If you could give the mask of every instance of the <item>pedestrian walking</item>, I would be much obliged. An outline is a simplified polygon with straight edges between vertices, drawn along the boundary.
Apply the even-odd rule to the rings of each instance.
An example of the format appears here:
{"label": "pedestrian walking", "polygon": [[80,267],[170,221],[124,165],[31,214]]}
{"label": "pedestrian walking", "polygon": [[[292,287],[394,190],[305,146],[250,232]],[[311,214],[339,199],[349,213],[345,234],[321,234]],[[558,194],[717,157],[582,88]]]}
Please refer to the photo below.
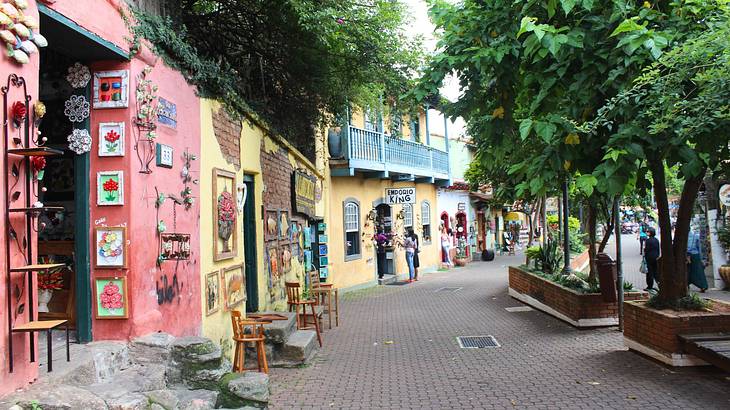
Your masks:
{"label": "pedestrian walking", "polygon": [[647,232],[646,224],[643,222],[639,225],[638,238],[640,242],[640,255],[644,255],[644,250],[645,242],[647,238],[648,237]]}
{"label": "pedestrian walking", "polygon": [[381,280],[386,272],[386,256],[385,245],[388,239],[388,238],[383,232],[383,228],[378,228],[376,235],[374,237],[376,244],[377,264],[377,268],[378,276]]}
{"label": "pedestrian walking", "polygon": [[444,226],[441,230],[441,234],[440,241],[441,239],[442,259],[442,265],[447,268],[451,268],[452,264],[450,256],[451,238],[448,233],[446,228]]}
{"label": "pedestrian walking", "polygon": [[408,235],[413,241],[415,245],[415,251],[413,256],[414,274],[414,280],[418,282],[418,276],[420,264],[419,258],[420,248],[420,243],[418,235],[414,232],[413,228],[408,228]]}
{"label": "pedestrian walking", "polygon": [[708,285],[704,270],[704,264],[702,256],[702,252],[699,233],[693,228],[690,232],[688,239],[687,252],[687,265],[688,283],[696,286],[700,288],[700,292],[704,293],[707,289]]}
{"label": "pedestrian walking", "polygon": [[408,266],[409,274],[409,278],[408,282],[413,282],[415,273],[414,261],[415,247],[415,241],[408,234],[405,238],[403,246],[404,246],[405,250],[406,261]]}
{"label": "pedestrian walking", "polygon": [[660,244],[656,236],[656,231],[652,228],[647,229],[647,238],[644,243],[644,258],[646,265],[646,278],[647,288],[644,289],[645,291],[654,290],[654,282],[659,283],[658,272],[658,265],[657,260],[660,255]]}

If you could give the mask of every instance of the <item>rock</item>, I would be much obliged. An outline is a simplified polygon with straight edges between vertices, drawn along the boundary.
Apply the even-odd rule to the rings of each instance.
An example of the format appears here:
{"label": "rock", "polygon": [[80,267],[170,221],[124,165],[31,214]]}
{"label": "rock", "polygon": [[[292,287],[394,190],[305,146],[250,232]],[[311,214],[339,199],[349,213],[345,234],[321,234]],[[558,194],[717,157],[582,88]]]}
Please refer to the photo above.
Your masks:
{"label": "rock", "polygon": [[44,410],[69,410],[73,409],[96,410],[106,410],[107,406],[104,400],[88,391],[75,386],[65,385],[57,385],[52,388],[48,386],[43,386],[43,388],[32,388],[26,391],[16,393],[4,398],[2,403],[0,403],[0,408],[8,408],[13,405],[17,405],[24,409],[41,408]]}
{"label": "rock", "polygon": [[175,339],[171,346],[172,350],[173,359],[180,361],[192,361],[197,362],[201,356],[205,356],[216,351],[220,351],[220,347],[208,338],[193,336],[188,336]]}
{"label": "rock", "polygon": [[72,362],[66,362],[64,356],[62,361],[54,362],[54,371],[43,378],[43,382],[51,385],[68,384],[81,387],[96,383],[100,383],[111,378],[117,372],[131,366],[127,344],[120,342],[95,342],[84,345],[72,345]]}
{"label": "rock", "polygon": [[149,402],[156,404],[160,406],[166,410],[175,410],[178,406],[179,400],[177,392],[170,390],[164,389],[166,390],[159,390],[153,391],[146,393]]}
{"label": "rock", "polygon": [[180,399],[179,405],[179,409],[184,410],[201,410],[214,409],[217,402],[219,393],[217,391],[203,390],[181,390],[177,392]]}
{"label": "rock", "polygon": [[200,389],[217,390],[219,380],[231,371],[232,367],[231,363],[227,360],[223,360],[219,367],[212,369],[206,368],[193,363],[184,364],[181,370],[183,384],[192,389]]}
{"label": "rock", "polygon": [[149,407],[149,410],[170,410],[163,407],[156,403],[152,403]]}
{"label": "rock", "polygon": [[133,361],[140,364],[150,363],[167,364],[170,358],[170,354],[171,346],[175,338],[167,333],[153,333],[143,337],[135,339],[130,343],[130,355]]}
{"label": "rock", "polygon": [[292,334],[285,344],[281,345],[275,350],[273,360],[271,360],[274,365],[281,366],[295,366],[307,362],[319,347],[315,331],[311,330],[297,330]]}
{"label": "rock", "polygon": [[143,394],[137,393],[128,393],[119,397],[113,398],[106,401],[109,410],[147,410],[149,403],[147,399]]}
{"label": "rock", "polygon": [[220,383],[221,392],[218,402],[219,405],[227,408],[242,408],[248,406],[256,408],[267,408],[270,394],[269,379],[267,374],[255,372],[246,372],[244,373],[230,374],[225,376]]}
{"label": "rock", "polygon": [[112,382],[95,384],[87,387],[89,391],[104,399],[108,402],[118,400],[130,393],[138,393],[166,389],[165,372],[165,366],[156,364],[150,364],[145,366],[136,366],[121,372],[116,376]]}

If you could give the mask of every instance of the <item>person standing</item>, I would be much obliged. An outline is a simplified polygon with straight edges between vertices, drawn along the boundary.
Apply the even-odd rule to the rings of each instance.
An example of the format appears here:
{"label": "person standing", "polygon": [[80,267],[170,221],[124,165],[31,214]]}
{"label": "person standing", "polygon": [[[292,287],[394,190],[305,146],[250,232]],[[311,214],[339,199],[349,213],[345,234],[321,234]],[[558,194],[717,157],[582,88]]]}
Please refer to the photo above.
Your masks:
{"label": "person standing", "polygon": [[644,260],[645,258],[647,268],[646,277],[647,288],[644,289],[645,291],[654,290],[654,282],[659,283],[658,274],[658,265],[657,260],[660,255],[660,244],[656,236],[656,231],[650,227],[647,231],[647,238],[644,243]]}
{"label": "person standing", "polygon": [[688,239],[687,252],[687,267],[688,283],[693,284],[699,288],[703,294],[707,289],[708,285],[704,270],[704,263],[702,257],[702,253],[699,233],[693,228],[690,232]]}
{"label": "person standing", "polygon": [[644,255],[644,250],[645,242],[648,236],[647,233],[646,225],[643,221],[639,226],[638,238],[640,242],[640,255]]}
{"label": "person standing", "polygon": [[442,263],[446,268],[450,268],[452,265],[450,256],[451,240],[446,228],[444,226],[441,231],[441,237],[440,237],[442,253]]}
{"label": "person standing", "polygon": [[415,250],[413,263],[414,265],[414,280],[418,282],[418,272],[420,264],[419,260],[420,244],[418,235],[414,231],[412,227],[408,229],[408,234],[413,241],[415,245]]}
{"label": "person standing", "polygon": [[376,243],[377,263],[377,268],[378,276],[381,280],[383,278],[386,271],[386,256],[385,245],[388,239],[384,233],[382,228],[378,228],[378,230],[374,238]]}
{"label": "person standing", "polygon": [[404,246],[405,250],[406,261],[408,266],[409,274],[409,278],[408,282],[412,282],[414,279],[415,269],[414,265],[415,243],[411,236],[407,235],[405,238],[403,246]]}

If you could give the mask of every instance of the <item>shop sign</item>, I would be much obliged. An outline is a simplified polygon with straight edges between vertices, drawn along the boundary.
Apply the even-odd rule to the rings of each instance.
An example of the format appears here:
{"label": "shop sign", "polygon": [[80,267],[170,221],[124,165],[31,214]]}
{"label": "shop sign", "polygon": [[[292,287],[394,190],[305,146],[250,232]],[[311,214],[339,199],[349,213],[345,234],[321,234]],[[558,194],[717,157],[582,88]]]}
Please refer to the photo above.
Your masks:
{"label": "shop sign", "polygon": [[294,212],[313,217],[315,216],[315,200],[316,178],[299,171],[294,171],[292,179],[293,193],[293,202]]}
{"label": "shop sign", "polygon": [[719,199],[721,203],[725,206],[730,206],[730,184],[725,184],[720,187],[719,192]]}
{"label": "shop sign", "polygon": [[390,205],[399,204],[416,204],[416,187],[409,187],[407,188],[387,188],[385,191],[385,203]]}
{"label": "shop sign", "polygon": [[160,97],[158,100],[158,122],[163,125],[175,129],[177,125],[177,113],[176,104],[173,103],[165,99]]}
{"label": "shop sign", "polygon": [[465,211],[466,209],[466,204],[462,202],[457,204],[459,205],[457,207],[459,212],[460,211]]}

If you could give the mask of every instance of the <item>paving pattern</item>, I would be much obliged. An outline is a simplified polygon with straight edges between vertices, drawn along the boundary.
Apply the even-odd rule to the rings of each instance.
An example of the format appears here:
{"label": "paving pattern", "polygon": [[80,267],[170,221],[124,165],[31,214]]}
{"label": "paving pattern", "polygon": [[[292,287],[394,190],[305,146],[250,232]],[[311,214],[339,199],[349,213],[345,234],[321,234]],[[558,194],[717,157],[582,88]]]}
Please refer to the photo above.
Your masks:
{"label": "paving pattern", "polygon": [[[385,286],[349,294],[342,298],[341,326],[324,333],[324,348],[312,365],[296,369],[272,369],[271,374],[273,395],[271,408],[280,409],[534,409],[639,409],[730,409],[730,375],[711,368],[689,369],[671,369],[624,349],[621,335],[616,329],[578,330],[538,311],[509,312],[504,308],[522,305],[507,295],[507,265],[521,262],[521,257],[500,256],[495,262],[473,262],[465,268],[425,275],[420,282],[405,286]],[[502,347],[486,349],[459,349],[456,336],[494,335]],[[434,292],[441,287],[463,287],[457,292]]]}

